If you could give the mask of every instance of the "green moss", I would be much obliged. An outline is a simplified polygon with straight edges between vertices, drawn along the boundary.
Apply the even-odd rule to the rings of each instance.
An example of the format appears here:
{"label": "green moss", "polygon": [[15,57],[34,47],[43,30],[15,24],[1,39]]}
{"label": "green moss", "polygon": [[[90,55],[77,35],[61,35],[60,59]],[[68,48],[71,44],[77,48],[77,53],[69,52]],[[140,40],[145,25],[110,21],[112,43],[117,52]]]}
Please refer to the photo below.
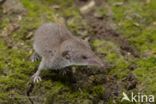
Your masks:
{"label": "green moss", "polygon": [[101,85],[93,87],[92,92],[93,90],[93,95],[96,96],[103,96],[103,95],[105,91],[105,89],[103,85]]}
{"label": "green moss", "polygon": [[58,82],[57,84],[56,82],[54,87],[52,87],[51,92],[52,95],[55,94],[59,92],[62,87],[63,89],[64,85],[63,84]]}
{"label": "green moss", "polygon": [[3,29],[8,26],[9,22],[9,18],[5,18],[1,23],[0,25],[0,29]]}
{"label": "green moss", "polygon": [[114,62],[115,58],[117,60],[118,59],[122,59],[123,58],[120,54],[120,52],[117,46],[115,46],[117,45],[113,43],[108,41],[100,40],[97,40],[93,41],[92,45],[93,43],[93,47],[96,47],[97,52],[104,54],[106,54],[106,58],[105,56],[106,60],[107,60],[111,62]]}
{"label": "green moss", "polygon": [[118,75],[119,78],[121,78],[125,77],[128,72],[128,70],[126,70],[129,64],[126,59],[124,59],[123,55],[122,57],[120,51],[117,45],[111,42],[102,40],[96,40],[93,42],[93,46],[96,47],[97,52],[103,54],[107,55],[103,58],[104,61],[108,61],[108,63],[111,63],[114,67],[111,71],[110,73]]}
{"label": "green moss", "polygon": [[150,94],[155,94],[156,91],[155,88],[156,87],[154,83],[155,83],[156,79],[156,78],[152,76],[155,76],[155,71],[156,69],[155,64],[156,58],[154,57],[149,57],[151,58],[146,58],[142,60],[138,60],[137,65],[139,66],[138,69],[135,70],[135,74],[136,74],[138,78],[140,83],[142,84],[139,86],[143,89],[144,89],[145,92],[149,94],[152,93]]}
{"label": "green moss", "polygon": [[47,94],[47,97],[46,104],[51,104],[51,102],[56,103],[63,103],[65,102],[70,103],[72,104],[76,102],[77,104],[81,103],[82,104],[86,104],[86,102],[91,102],[88,98],[88,93],[85,91],[76,91],[74,92],[70,90],[67,86],[61,87],[63,85],[59,86],[61,85],[57,83],[57,85],[51,88],[54,90],[49,91],[51,92]]}

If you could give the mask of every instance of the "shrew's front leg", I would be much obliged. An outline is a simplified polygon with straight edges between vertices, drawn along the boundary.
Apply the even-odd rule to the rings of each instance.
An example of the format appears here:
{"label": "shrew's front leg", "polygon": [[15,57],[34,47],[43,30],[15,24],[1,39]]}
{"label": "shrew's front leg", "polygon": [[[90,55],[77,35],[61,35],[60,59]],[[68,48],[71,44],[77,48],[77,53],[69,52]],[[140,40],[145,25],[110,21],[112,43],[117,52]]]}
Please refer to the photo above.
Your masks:
{"label": "shrew's front leg", "polygon": [[41,59],[41,55],[40,57],[39,54],[35,52],[34,52],[31,57],[31,61],[33,62],[38,61]]}
{"label": "shrew's front leg", "polygon": [[40,76],[41,70],[43,70],[45,65],[44,64],[43,58],[42,61],[41,61],[37,71],[36,72],[32,77],[33,82],[36,83],[37,81],[37,84],[40,80],[41,82],[41,77]]}

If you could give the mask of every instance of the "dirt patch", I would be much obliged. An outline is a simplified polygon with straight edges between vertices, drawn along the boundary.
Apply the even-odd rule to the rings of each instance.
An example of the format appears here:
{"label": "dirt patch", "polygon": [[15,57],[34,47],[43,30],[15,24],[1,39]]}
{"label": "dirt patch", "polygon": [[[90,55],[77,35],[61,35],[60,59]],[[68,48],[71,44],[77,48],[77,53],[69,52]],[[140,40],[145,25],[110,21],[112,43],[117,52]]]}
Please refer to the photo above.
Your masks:
{"label": "dirt patch", "polygon": [[[90,33],[95,35],[90,35],[90,40],[98,39],[102,39],[114,42],[114,43],[119,45],[121,52],[124,55],[128,55],[130,54],[135,57],[139,57],[139,53],[138,52],[135,48],[135,47],[130,44],[126,38],[125,38],[120,34],[115,31],[114,23],[112,21],[112,15],[111,10],[107,4],[107,2],[106,1],[94,0],[95,4],[92,3],[92,7],[89,6],[89,2],[91,1],[85,0],[77,0],[76,4],[80,9],[86,5],[86,8],[89,10],[85,10],[88,12],[81,12],[82,15],[87,22],[91,29],[90,28]],[[94,8],[97,7],[101,7],[99,6],[103,6],[107,8],[108,8],[109,14],[105,16],[98,14]]]}
{"label": "dirt patch", "polygon": [[110,27],[108,22],[109,20],[108,21],[103,18],[104,19],[99,19],[95,17],[88,16],[86,17],[91,19],[88,20],[88,24],[89,22],[92,29],[92,32],[96,34],[96,35],[91,36],[91,40],[96,39],[94,38],[98,39],[102,39],[106,40],[111,41],[118,44],[122,54],[125,55],[130,54],[134,56],[135,57],[139,57],[139,55],[137,51],[134,47],[135,46],[130,45],[128,41],[128,40],[123,37],[121,37],[123,36],[115,31],[116,30],[111,29],[111,25]]}
{"label": "dirt patch", "polygon": [[126,78],[123,79],[124,85],[127,90],[131,90],[135,88],[136,88],[137,83],[137,79],[135,75],[131,73],[129,73]]}

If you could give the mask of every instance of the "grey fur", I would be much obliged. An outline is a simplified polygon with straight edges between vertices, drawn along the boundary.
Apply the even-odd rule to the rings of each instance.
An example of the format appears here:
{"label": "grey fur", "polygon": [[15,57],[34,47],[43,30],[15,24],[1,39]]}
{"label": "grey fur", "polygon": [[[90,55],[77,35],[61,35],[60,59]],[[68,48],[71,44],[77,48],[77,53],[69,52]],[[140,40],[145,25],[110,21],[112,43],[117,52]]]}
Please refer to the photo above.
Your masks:
{"label": "grey fur", "polygon": [[48,24],[43,24],[35,33],[33,46],[36,53],[42,58],[38,70],[33,76],[34,82],[37,81],[37,82],[42,79],[39,76],[41,70],[44,69],[61,69],[67,66],[74,65],[100,65],[102,66],[103,64],[99,58],[95,56],[95,55],[90,48],[89,44],[83,40],[77,37],[73,36],[71,32],[64,26],[59,24],[51,23],[46,23]]}

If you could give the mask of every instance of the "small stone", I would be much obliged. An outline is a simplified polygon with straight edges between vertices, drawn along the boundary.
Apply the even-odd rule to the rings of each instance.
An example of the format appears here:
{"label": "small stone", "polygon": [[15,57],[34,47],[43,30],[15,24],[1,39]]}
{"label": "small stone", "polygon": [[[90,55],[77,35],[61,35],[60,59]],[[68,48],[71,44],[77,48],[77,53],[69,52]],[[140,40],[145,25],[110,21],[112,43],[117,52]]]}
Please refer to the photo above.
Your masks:
{"label": "small stone", "polygon": [[133,64],[129,66],[128,69],[133,71],[134,70],[138,67],[134,64]]}
{"label": "small stone", "polygon": [[99,19],[103,19],[103,16],[99,13],[95,12],[97,13],[94,13],[94,17],[98,18]]}
{"label": "small stone", "polygon": [[118,2],[114,3],[114,6],[121,6],[125,3],[121,2]]}
{"label": "small stone", "polygon": [[137,83],[138,82],[134,80],[134,81],[129,82],[127,88],[127,90],[130,90],[136,88]]}
{"label": "small stone", "polygon": [[131,81],[136,80],[136,76],[134,74],[130,73],[130,75],[129,73],[126,79],[129,81]]}
{"label": "small stone", "polygon": [[25,11],[25,9],[21,3],[20,0],[6,0],[2,6],[3,10],[3,13],[10,13],[8,14],[13,13],[18,13],[16,14],[20,13],[24,13]]}
{"label": "small stone", "polygon": [[29,39],[33,36],[33,32],[29,32],[29,34],[25,37],[28,39]]}
{"label": "small stone", "polygon": [[60,9],[60,6],[58,5],[53,5],[52,8],[55,9]]}

